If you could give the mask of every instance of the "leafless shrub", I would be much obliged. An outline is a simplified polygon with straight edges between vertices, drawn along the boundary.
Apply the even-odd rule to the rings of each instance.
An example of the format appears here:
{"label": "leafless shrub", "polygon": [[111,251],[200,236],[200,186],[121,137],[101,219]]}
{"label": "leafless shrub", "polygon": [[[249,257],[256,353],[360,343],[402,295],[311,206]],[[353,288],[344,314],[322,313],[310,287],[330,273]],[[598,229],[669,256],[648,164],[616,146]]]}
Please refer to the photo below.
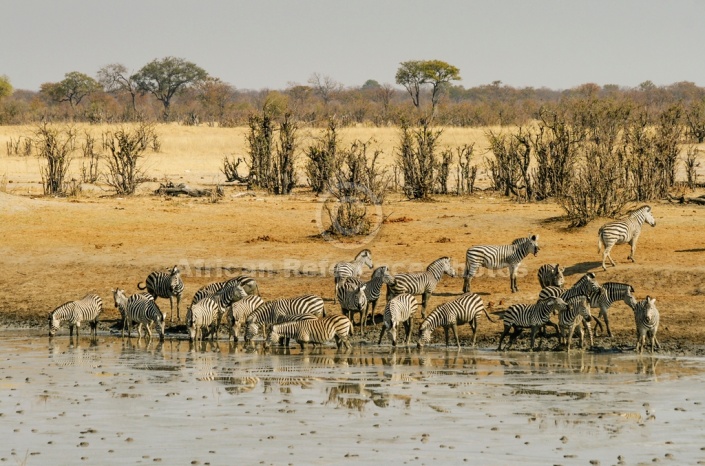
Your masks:
{"label": "leafless shrub", "polygon": [[40,168],[44,194],[47,195],[63,195],[65,187],[65,178],[72,158],[72,154],[74,150],[74,141],[76,137],[76,132],[74,128],[70,127],[59,128],[50,126],[45,123],[38,127],[35,131],[35,145],[37,148],[38,156],[44,163]]}
{"label": "leafless shrub", "polygon": [[153,126],[146,124],[141,124],[135,130],[120,129],[104,137],[109,153],[105,156],[107,169],[104,175],[107,184],[115,189],[118,195],[130,195],[134,193],[137,187],[144,179],[144,171],[138,164],[148,146],[144,143],[153,139]]}
{"label": "leafless shrub", "polygon": [[399,152],[397,163],[403,177],[403,183],[402,190],[409,199],[429,199],[437,183],[438,163],[436,155],[437,142],[443,131],[431,129],[428,122],[424,120],[420,128],[412,129],[404,120],[401,125],[401,134]]}
{"label": "leafless shrub", "polygon": [[223,161],[223,166],[220,171],[225,175],[227,182],[233,182],[248,183],[250,177],[246,176],[240,175],[238,169],[239,165],[244,162],[242,158],[237,158],[237,160],[232,160],[227,157],[225,157]]}
{"label": "leafless shrub", "polygon": [[695,146],[690,146],[687,150],[684,161],[688,189],[694,190],[697,184],[697,168],[701,165],[697,160],[700,150]]}
{"label": "leafless shrub", "polygon": [[305,151],[308,160],[305,168],[309,183],[312,189],[316,194],[320,194],[327,190],[333,177],[333,173],[337,154],[337,149],[339,142],[337,132],[337,125],[335,119],[330,119],[325,133],[314,145],[310,145]]}
{"label": "leafless shrub", "polygon": [[8,156],[28,156],[32,155],[33,143],[32,139],[28,137],[24,138],[20,136],[14,141],[11,137],[6,143],[6,150]]}
{"label": "leafless shrub", "polygon": [[471,162],[474,150],[474,143],[457,147],[456,151],[458,159],[457,190],[456,191],[458,195],[467,194],[472,194],[474,190],[474,186],[477,175],[477,166],[472,166]]}
{"label": "leafless shrub", "polygon": [[441,160],[438,166],[437,179],[437,184],[436,193],[441,194],[448,194],[448,182],[450,174],[450,168],[453,161],[453,153],[451,149],[445,149],[441,154]]}
{"label": "leafless shrub", "polygon": [[85,139],[81,147],[84,159],[87,159],[88,165],[86,165],[86,161],[83,162],[81,168],[81,181],[85,183],[94,183],[98,180],[99,174],[98,168],[100,155],[94,150],[95,143],[95,139],[87,130],[85,133]]}
{"label": "leafless shrub", "polygon": [[533,180],[530,169],[531,155],[530,139],[528,133],[520,127],[516,134],[496,133],[491,130],[487,132],[490,149],[496,159],[487,161],[487,166],[493,181],[493,188],[504,193],[505,196],[513,195],[520,199],[533,200]]}

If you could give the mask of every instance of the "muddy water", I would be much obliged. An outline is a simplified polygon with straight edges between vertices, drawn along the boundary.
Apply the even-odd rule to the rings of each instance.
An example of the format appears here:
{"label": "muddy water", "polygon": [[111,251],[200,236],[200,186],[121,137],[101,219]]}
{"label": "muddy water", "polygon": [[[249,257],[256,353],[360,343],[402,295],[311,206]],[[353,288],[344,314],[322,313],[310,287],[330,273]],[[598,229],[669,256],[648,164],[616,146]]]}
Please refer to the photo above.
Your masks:
{"label": "muddy water", "polygon": [[362,464],[555,464],[619,464],[655,463],[694,464],[705,460],[705,429],[704,360],[617,354],[509,353],[464,349],[460,353],[432,347],[422,351],[358,345],[348,353],[336,353],[334,349],[250,351],[223,343],[190,348],[187,341],[168,340],[163,344],[129,341],[107,335],[70,342],[68,335],[49,340],[43,336],[5,332],[0,339],[0,464]]}

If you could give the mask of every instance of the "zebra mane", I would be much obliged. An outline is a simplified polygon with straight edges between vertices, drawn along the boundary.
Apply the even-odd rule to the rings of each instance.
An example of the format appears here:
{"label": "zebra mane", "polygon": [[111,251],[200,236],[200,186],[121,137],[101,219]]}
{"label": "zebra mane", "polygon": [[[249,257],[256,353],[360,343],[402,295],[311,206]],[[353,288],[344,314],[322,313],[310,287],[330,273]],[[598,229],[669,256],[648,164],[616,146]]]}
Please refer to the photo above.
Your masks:
{"label": "zebra mane", "polygon": [[371,250],[369,249],[364,249],[358,253],[355,258],[355,260],[357,260],[362,257],[367,256],[371,256]]}

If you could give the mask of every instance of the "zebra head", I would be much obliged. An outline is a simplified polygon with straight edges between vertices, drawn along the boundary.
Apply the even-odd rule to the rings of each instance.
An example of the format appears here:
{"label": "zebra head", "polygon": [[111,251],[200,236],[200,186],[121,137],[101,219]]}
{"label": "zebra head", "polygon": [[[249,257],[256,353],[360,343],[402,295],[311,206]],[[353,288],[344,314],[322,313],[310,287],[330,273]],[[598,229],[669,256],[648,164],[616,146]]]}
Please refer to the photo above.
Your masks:
{"label": "zebra head", "polygon": [[652,211],[650,206],[644,206],[643,208],[642,206],[643,212],[644,221],[653,227],[655,227],[656,222],[652,214]]}
{"label": "zebra head", "polygon": [[456,273],[451,264],[449,257],[445,256],[438,259],[433,262],[428,266],[426,270],[432,273],[439,280],[444,273],[451,277],[455,277]]}
{"label": "zebra head", "polygon": [[363,311],[367,306],[367,299],[365,294],[366,286],[367,285],[363,284],[356,289],[355,294],[355,303],[358,311]]}
{"label": "zebra head", "polygon": [[539,253],[540,248],[538,244],[538,235],[533,235],[529,236],[529,252],[533,253],[534,257],[535,256]]}
{"label": "zebra head", "polygon": [[371,269],[373,268],[372,255],[371,251],[368,249],[363,249],[356,257],[356,261],[360,261]]}
{"label": "zebra head", "polygon": [[428,323],[428,315],[424,320],[420,326],[419,331],[419,337],[417,343],[417,348],[421,348],[430,342],[432,333],[431,327]]}
{"label": "zebra head", "polygon": [[245,341],[248,342],[255,336],[259,333],[259,326],[257,323],[251,322],[246,324],[245,337]]}
{"label": "zebra head", "polygon": [[388,275],[388,267],[385,265],[383,265],[374,270],[373,274],[372,275],[372,279],[378,278],[382,278],[386,275]]}
{"label": "zebra head", "polygon": [[114,304],[115,308],[119,311],[122,317],[124,318],[126,304],[128,299],[123,289],[115,288],[117,289],[112,290],[114,300]]}
{"label": "zebra head", "polygon": [[53,337],[55,335],[59,328],[60,323],[60,319],[56,318],[55,312],[51,312],[48,316],[49,328],[49,337]]}
{"label": "zebra head", "polygon": [[553,309],[553,312],[557,312],[559,313],[564,312],[568,309],[569,305],[560,297],[552,297],[546,299],[545,302],[548,306]]}
{"label": "zebra head", "polygon": [[649,322],[653,322],[656,317],[654,316],[658,314],[658,310],[655,304],[657,299],[647,296],[644,300],[638,303],[638,307],[642,310],[643,314]]}
{"label": "zebra head", "polygon": [[562,288],[563,287],[565,283],[565,279],[564,275],[565,267],[560,267],[558,263],[554,268],[554,286],[558,286]]}
{"label": "zebra head", "polygon": [[269,348],[271,345],[273,341],[279,341],[280,337],[279,330],[277,325],[273,325],[264,343],[264,348]]}

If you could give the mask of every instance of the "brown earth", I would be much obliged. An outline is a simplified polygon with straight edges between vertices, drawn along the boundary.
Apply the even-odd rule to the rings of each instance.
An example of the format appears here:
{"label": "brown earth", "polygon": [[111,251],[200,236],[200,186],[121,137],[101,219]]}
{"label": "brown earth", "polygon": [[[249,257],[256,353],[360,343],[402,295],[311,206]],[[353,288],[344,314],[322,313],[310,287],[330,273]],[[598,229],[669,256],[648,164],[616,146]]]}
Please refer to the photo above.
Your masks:
{"label": "brown earth", "polygon": [[[553,203],[521,204],[485,193],[469,197],[439,196],[435,202],[412,202],[393,196],[375,215],[385,215],[387,220],[367,244],[339,244],[320,237],[321,200],[305,191],[284,198],[257,193],[253,196],[233,197],[242,189],[226,187],[225,198],[216,204],[206,199],[173,198],[143,195],[132,198],[85,196],[74,199],[33,198],[0,193],[0,326],[45,326],[47,313],[62,303],[95,291],[103,297],[106,322],[117,318],[110,289],[120,286],[132,294],[151,271],[179,264],[186,287],[181,316],[195,291],[205,283],[243,274],[257,278],[264,299],[313,293],[324,296],[327,309],[334,311],[332,265],[340,260],[351,260],[363,246],[372,249],[375,266],[387,264],[392,272],[422,271],[430,261],[446,254],[452,258],[458,277],[444,277],[432,299],[430,309],[461,294],[465,249],[477,244],[506,244],[519,237],[538,233],[541,250],[537,257],[527,257],[520,272],[518,293],[511,294],[506,271],[484,273],[473,280],[473,290],[496,310],[518,302],[534,302],[540,289],[535,272],[545,262],[566,266],[566,283],[572,285],[584,272],[595,271],[599,282],[616,281],[632,284],[639,300],[648,295],[656,297],[661,316],[659,335],[663,354],[704,354],[705,276],[704,207],[658,203],[652,205],[657,227],[644,226],[634,264],[625,260],[630,248],[617,245],[612,254],[618,266],[602,271],[597,246],[597,230],[607,219],[599,219],[583,229],[568,229],[560,208]],[[633,312],[620,302],[609,310],[614,338],[596,338],[596,351],[632,350],[635,342]],[[479,323],[479,346],[495,348],[502,326],[482,318]],[[376,343],[378,330],[370,330],[364,341]],[[168,312],[168,303],[160,298],[159,305]],[[462,335],[466,339],[470,331],[463,328]],[[383,310],[383,298],[377,312]]]}

